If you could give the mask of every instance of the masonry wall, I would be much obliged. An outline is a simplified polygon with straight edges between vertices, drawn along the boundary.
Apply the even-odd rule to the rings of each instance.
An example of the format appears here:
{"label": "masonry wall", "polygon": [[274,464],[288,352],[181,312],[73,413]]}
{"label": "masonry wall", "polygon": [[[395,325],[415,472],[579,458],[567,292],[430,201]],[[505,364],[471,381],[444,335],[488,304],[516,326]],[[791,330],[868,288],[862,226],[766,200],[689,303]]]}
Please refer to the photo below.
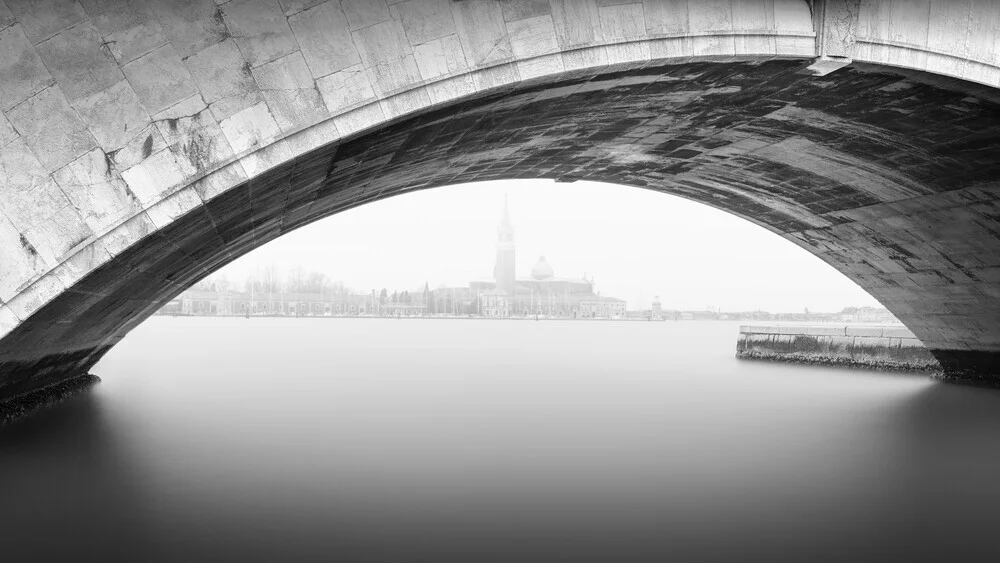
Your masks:
{"label": "masonry wall", "polygon": [[841,326],[757,326],[747,325],[741,326],[737,347],[737,358],[834,365],[879,369],[927,371],[935,371],[939,369],[938,363],[930,352],[913,333],[904,327],[865,326],[861,327]]}

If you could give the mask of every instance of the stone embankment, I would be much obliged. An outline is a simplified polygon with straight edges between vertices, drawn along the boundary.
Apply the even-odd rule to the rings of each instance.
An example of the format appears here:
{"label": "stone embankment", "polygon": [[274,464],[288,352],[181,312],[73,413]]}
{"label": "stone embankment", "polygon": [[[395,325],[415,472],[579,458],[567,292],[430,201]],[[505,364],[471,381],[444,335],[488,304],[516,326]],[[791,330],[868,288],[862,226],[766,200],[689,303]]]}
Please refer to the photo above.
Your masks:
{"label": "stone embankment", "polygon": [[738,358],[802,363],[836,365],[872,369],[916,371],[938,371],[941,367],[928,349],[907,328],[900,326],[855,326],[831,325],[789,326],[771,325],[763,326],[742,325],[736,349]]}

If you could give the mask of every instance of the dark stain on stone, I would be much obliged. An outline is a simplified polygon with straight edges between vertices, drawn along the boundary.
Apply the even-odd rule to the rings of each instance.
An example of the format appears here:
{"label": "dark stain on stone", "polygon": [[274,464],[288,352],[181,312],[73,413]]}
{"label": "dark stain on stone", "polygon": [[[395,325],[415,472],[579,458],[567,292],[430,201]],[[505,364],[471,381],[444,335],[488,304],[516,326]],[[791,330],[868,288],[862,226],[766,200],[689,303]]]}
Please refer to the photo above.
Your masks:
{"label": "dark stain on stone", "polygon": [[178,128],[178,126],[179,118],[168,118],[167,121],[169,129],[170,127],[171,132],[177,132]]}
{"label": "dark stain on stone", "polygon": [[114,161],[113,160],[118,151],[113,151],[109,152],[104,153],[106,168],[105,176],[112,177],[112,169],[114,165]]}
{"label": "dark stain on stone", "polygon": [[142,152],[143,156],[143,159],[147,158],[151,155],[153,146],[153,139],[152,135],[148,135],[143,144]]}
{"label": "dark stain on stone", "polygon": [[38,255],[37,251],[33,246],[26,238],[22,233],[19,238],[19,241],[23,248],[33,257],[37,257]]}
{"label": "dark stain on stone", "polygon": [[199,130],[186,142],[181,147],[183,153],[195,168],[200,172],[206,170],[210,165],[212,160],[210,148],[212,143],[212,138],[206,138]]}
{"label": "dark stain on stone", "polygon": [[213,16],[213,20],[216,27],[216,36],[220,42],[221,41],[231,38],[231,34],[225,21],[224,13],[221,8],[217,8]]}

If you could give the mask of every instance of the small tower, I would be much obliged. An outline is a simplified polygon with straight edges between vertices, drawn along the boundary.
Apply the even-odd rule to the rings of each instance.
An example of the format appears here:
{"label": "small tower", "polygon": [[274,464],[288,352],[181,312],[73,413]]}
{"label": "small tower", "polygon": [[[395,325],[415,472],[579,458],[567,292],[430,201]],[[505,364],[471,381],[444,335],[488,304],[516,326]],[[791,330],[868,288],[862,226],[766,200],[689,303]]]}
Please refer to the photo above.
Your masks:
{"label": "small tower", "polygon": [[515,281],[515,257],[514,234],[510,219],[506,194],[501,222],[497,230],[497,237],[496,260],[494,274],[497,290],[505,291],[509,298],[513,298]]}

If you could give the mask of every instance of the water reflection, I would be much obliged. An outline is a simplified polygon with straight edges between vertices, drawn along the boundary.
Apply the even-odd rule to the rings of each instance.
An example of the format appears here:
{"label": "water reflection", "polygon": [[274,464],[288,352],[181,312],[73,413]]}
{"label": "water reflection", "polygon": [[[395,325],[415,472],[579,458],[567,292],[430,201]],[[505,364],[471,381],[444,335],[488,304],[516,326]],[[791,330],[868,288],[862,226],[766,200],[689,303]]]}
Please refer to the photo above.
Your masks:
{"label": "water reflection", "polygon": [[737,327],[721,323],[497,323],[430,321],[251,321],[156,319],[140,328],[99,366],[103,382],[90,393],[0,432],[0,481],[4,488],[4,552],[67,558],[92,553],[106,560],[176,561],[209,559],[479,562],[502,561],[746,561],[939,560],[1000,551],[990,532],[999,487],[990,476],[1000,474],[1000,392],[933,383],[927,378],[736,361],[732,356]]}

